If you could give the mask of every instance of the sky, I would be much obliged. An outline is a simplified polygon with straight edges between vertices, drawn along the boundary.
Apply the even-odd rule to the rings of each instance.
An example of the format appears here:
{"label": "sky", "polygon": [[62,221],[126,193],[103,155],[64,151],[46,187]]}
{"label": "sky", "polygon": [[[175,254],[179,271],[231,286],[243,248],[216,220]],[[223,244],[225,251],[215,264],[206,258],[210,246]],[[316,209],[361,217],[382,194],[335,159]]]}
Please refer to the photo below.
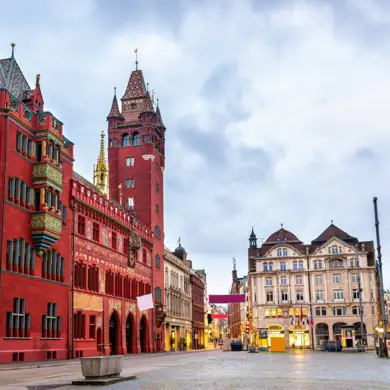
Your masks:
{"label": "sky", "polygon": [[99,151],[100,132],[107,129],[106,119],[112,102],[114,85],[121,98],[135,64],[134,48],[138,49],[140,68],[159,102],[166,128],[165,213],[165,245],[174,250],[179,237],[195,267],[206,269],[209,293],[228,293],[231,282],[232,258],[236,258],[239,277],[247,273],[248,238],[253,225],[259,243],[283,225],[306,244],[317,237],[333,221],[337,226],[361,240],[375,240],[373,197],[378,197],[385,286],[390,288],[390,109],[390,3],[383,0],[327,0],[307,1],[279,0],[118,1],[92,0],[58,2],[37,0],[33,2],[14,2],[11,11],[0,25],[0,58],[10,57],[10,42],[16,42],[15,56],[30,85],[34,85],[35,75],[40,72],[45,107],[64,123],[65,136],[75,143],[75,170],[89,180]]}

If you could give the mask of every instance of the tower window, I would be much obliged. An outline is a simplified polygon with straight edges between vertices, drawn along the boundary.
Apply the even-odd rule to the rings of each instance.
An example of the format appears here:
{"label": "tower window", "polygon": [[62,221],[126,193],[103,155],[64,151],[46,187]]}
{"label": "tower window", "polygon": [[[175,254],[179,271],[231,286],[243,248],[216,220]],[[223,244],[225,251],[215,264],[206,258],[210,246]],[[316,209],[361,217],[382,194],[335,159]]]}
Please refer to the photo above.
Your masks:
{"label": "tower window", "polygon": [[160,190],[160,188],[159,183],[156,183],[156,192],[159,192]]}
{"label": "tower window", "polygon": [[135,145],[140,145],[140,134],[138,132],[134,132],[132,135],[132,144]]}
{"label": "tower window", "polygon": [[135,161],[134,157],[126,157],[126,166],[134,166]]}
{"label": "tower window", "polygon": [[122,146],[125,147],[130,145],[130,140],[131,140],[129,135],[127,134],[123,134],[122,137]]}
{"label": "tower window", "polygon": [[134,110],[136,109],[136,103],[131,103],[131,109]]}
{"label": "tower window", "polygon": [[132,179],[126,179],[126,182],[125,183],[127,188],[134,188],[135,182],[134,178],[130,178]]}
{"label": "tower window", "polygon": [[156,204],[156,214],[159,214],[160,212],[159,206],[160,205]]}

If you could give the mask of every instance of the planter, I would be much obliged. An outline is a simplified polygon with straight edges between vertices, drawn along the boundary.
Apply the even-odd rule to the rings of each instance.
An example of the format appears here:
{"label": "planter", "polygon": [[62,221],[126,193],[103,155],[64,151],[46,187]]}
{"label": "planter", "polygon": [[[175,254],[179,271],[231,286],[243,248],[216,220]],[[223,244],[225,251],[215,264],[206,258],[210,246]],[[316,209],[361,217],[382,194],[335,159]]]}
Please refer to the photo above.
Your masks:
{"label": "planter", "polygon": [[122,372],[123,364],[123,355],[115,355],[111,356],[99,356],[83,358],[79,359],[81,360],[82,375],[86,378],[98,378],[107,377],[111,376],[118,375]]}
{"label": "planter", "polygon": [[256,346],[249,346],[248,348],[248,352],[251,353],[256,353],[257,351]]}

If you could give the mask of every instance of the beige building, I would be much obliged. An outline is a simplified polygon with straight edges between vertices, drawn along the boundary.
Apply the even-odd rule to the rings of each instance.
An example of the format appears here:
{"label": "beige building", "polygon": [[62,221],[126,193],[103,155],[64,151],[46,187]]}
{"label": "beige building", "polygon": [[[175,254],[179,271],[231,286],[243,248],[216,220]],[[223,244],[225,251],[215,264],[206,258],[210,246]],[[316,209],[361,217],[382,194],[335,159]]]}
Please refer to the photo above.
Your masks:
{"label": "beige building", "polygon": [[180,244],[173,253],[167,248],[164,249],[164,259],[165,273],[164,277],[165,287],[165,303],[167,315],[165,319],[166,328],[165,331],[165,351],[176,351],[190,349],[192,341],[192,302],[190,278],[190,267],[187,258],[187,254],[184,249]]}
{"label": "beige building", "polygon": [[370,348],[374,346],[373,332],[377,324],[377,296],[374,246],[372,241],[362,242],[339,229],[332,223],[323,233],[308,245],[303,244],[295,235],[283,228],[273,234],[258,249],[256,236],[253,231],[250,237],[249,260],[249,267],[251,286],[251,319],[256,335],[256,344],[269,345],[272,337],[283,337],[287,347],[310,347],[320,348],[324,340],[336,340],[341,334],[342,325],[354,325],[356,338],[360,338],[361,333],[360,326],[358,276],[356,260],[356,244],[358,248],[364,319],[364,336]]}

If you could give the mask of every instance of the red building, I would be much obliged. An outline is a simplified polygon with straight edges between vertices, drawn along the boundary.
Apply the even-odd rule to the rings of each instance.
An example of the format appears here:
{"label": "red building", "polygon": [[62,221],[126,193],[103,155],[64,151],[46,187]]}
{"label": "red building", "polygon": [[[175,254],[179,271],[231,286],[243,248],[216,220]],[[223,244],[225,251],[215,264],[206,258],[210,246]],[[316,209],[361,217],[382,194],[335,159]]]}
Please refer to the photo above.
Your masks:
{"label": "red building", "polygon": [[69,197],[73,165],[73,145],[63,135],[63,124],[49,112],[44,110],[44,102],[38,74],[34,88],[30,87],[19,67],[12,52],[12,57],[0,61],[0,194],[1,248],[0,271],[0,362],[54,359],[64,359],[68,357],[69,345],[70,318],[69,311],[71,299],[70,291],[71,249],[71,229],[72,217],[69,211]]}
{"label": "red building", "polygon": [[[158,107],[154,110],[152,98],[146,90],[141,70],[133,71],[122,102],[123,108],[121,113],[115,96],[108,119],[109,147],[107,167],[104,155],[104,135],[92,184],[73,171],[73,144],[63,136],[63,124],[45,109],[38,74],[35,87],[31,89],[12,53],[11,57],[0,61],[0,173],[1,220],[0,299],[0,362],[54,359],[95,355],[104,348],[106,353],[120,354],[159,351],[164,349],[162,333],[164,316],[163,303],[163,242],[164,238],[163,211],[164,128]],[[153,292],[155,308],[142,312],[137,309],[136,297]],[[109,189],[106,187],[110,171]]]}

